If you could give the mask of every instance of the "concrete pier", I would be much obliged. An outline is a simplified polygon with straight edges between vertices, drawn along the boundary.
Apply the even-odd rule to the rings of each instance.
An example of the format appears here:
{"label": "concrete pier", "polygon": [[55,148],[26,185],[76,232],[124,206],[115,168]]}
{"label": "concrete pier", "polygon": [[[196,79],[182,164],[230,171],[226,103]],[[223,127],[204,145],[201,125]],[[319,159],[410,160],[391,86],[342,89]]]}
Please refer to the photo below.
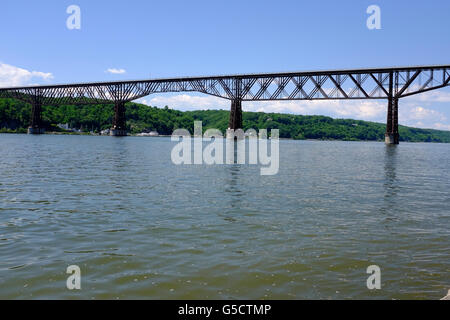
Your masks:
{"label": "concrete pier", "polygon": [[28,134],[43,134],[45,133],[45,129],[44,128],[34,127],[29,127],[27,131]]}
{"label": "concrete pier", "polygon": [[114,113],[115,111],[113,122],[113,126],[110,131],[110,136],[127,136],[126,123],[125,111],[126,112],[125,106],[125,102],[123,101],[117,101],[115,102]]}
{"label": "concrete pier", "polygon": [[399,135],[398,133],[390,134],[386,133],[385,136],[385,143],[388,144],[399,144]]}
{"label": "concrete pier", "polygon": [[111,129],[110,132],[110,136],[127,136],[127,131],[122,129]]}

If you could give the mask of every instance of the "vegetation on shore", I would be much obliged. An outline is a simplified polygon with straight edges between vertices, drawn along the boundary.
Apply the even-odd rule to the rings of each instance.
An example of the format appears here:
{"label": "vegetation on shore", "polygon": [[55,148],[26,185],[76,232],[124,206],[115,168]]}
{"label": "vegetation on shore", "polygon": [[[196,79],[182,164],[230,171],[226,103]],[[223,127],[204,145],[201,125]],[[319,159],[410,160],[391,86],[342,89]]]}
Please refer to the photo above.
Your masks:
{"label": "vegetation on shore", "polygon": [[[243,112],[243,119],[244,131],[250,128],[257,129],[279,129],[281,138],[303,139],[350,140],[364,140],[371,141],[384,140],[385,124],[349,119],[335,119],[324,116],[308,116],[288,114],[253,112]],[[229,111],[221,110],[193,111],[180,111],[169,109],[167,106],[163,108],[152,107],[135,103],[128,103],[126,113],[128,130],[133,133],[156,131],[163,135],[170,135],[176,128],[185,128],[193,132],[193,122],[197,120],[203,122],[203,129],[216,128],[225,133],[228,126]],[[111,127],[113,116],[113,105],[61,105],[59,106],[43,106],[42,118],[47,131],[64,131],[56,125],[68,123],[70,127],[90,131],[97,132]],[[0,132],[25,133],[30,122],[31,110],[29,105],[21,101],[13,99],[0,99]],[[421,142],[443,142],[450,143],[450,131],[444,131],[428,129],[422,129],[400,126],[400,141]]]}

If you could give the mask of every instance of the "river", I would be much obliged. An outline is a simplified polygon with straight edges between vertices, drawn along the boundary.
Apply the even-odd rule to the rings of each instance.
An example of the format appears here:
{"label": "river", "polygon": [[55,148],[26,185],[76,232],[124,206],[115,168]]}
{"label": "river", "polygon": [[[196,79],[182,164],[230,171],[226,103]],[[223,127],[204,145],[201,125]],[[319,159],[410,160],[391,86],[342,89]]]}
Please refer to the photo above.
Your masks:
{"label": "river", "polygon": [[[259,165],[173,165],[170,156],[175,143],[166,138],[43,135],[39,136],[0,134],[0,298],[5,299],[288,299],[440,299],[450,287],[450,144],[401,143],[397,146],[387,146],[380,142],[280,141],[279,174],[261,177]],[[81,290],[68,290],[66,285],[68,265],[78,265],[81,272]],[[381,269],[381,289],[368,290],[366,268],[375,264]]]}

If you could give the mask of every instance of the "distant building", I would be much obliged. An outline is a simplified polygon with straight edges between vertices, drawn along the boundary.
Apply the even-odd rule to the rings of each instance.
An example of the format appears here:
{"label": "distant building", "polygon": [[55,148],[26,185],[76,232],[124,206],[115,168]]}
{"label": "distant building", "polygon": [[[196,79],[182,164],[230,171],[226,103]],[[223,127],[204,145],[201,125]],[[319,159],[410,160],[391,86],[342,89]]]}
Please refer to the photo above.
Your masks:
{"label": "distant building", "polygon": [[150,137],[154,137],[159,136],[159,133],[156,131],[152,131],[148,133],[145,132],[137,134],[137,136]]}
{"label": "distant building", "polygon": [[64,130],[71,130],[68,123],[64,124],[57,124],[58,127]]}

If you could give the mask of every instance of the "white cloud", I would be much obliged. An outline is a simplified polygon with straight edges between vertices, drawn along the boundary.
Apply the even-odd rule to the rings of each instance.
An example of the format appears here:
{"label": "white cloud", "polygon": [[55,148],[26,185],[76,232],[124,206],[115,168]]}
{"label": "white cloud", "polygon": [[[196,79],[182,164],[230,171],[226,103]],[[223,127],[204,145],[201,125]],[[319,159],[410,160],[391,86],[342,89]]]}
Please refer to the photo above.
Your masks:
{"label": "white cloud", "polygon": [[[263,101],[259,102],[249,101],[245,101],[242,106],[245,111],[282,113],[288,113],[310,115],[331,115],[335,117],[350,117],[375,121],[383,119],[386,107],[386,105],[380,102],[368,101],[359,100],[361,101],[313,100],[315,101]],[[181,110],[218,109],[224,109],[226,110],[230,108],[230,101],[228,100],[212,96],[198,96],[186,94],[178,94],[176,95],[161,95],[150,98],[138,100],[137,102],[149,105],[162,107],[167,105],[172,108]]]}
{"label": "white cloud", "polygon": [[423,93],[406,98],[405,101],[408,101],[419,102],[422,104],[431,105],[431,103],[446,103],[450,102],[450,92],[444,89],[440,89],[442,90],[436,90]]}
{"label": "white cloud", "polygon": [[445,130],[450,131],[450,124],[434,123],[433,128],[440,130]]}
{"label": "white cloud", "polygon": [[375,121],[381,119],[385,112],[386,106],[382,103],[374,101],[365,101],[361,100],[357,101],[329,100],[315,100],[311,101],[275,101],[253,102],[246,102],[243,104],[243,108],[248,111],[274,112],[285,113],[289,113],[309,115],[327,115],[342,118],[355,118]]}
{"label": "white cloud", "polygon": [[[405,100],[416,101],[424,103],[439,102],[450,102],[450,92],[447,88],[441,88],[443,89],[429,91],[422,93],[413,95],[406,98],[405,99]],[[419,86],[415,86],[411,88],[413,89],[411,90],[420,90]]]}
{"label": "white cloud", "polygon": [[145,99],[138,100],[135,102],[142,103],[148,105],[161,107],[168,106],[173,109],[186,110],[195,110],[218,109],[227,109],[230,107],[230,103],[228,100],[212,96],[199,96],[184,94],[172,95],[174,96],[160,95]]}
{"label": "white cloud", "polygon": [[402,116],[403,119],[408,120],[433,120],[431,119],[437,120],[435,119],[442,120],[446,120],[446,116],[440,112],[430,109],[419,106],[415,106],[411,107],[405,106],[407,107],[402,110],[401,108],[399,111],[399,116]]}
{"label": "white cloud", "polygon": [[442,112],[435,110],[430,107],[423,107],[427,104],[418,99],[414,100],[415,99],[407,98],[409,99],[400,100],[399,107],[399,122],[404,125],[415,127],[426,128],[430,128],[444,130],[448,130],[447,128],[450,126],[447,115]]}
{"label": "white cloud", "polygon": [[110,68],[106,70],[107,73],[114,74],[123,74],[127,72],[125,71],[127,70],[123,69]]}
{"label": "white cloud", "polygon": [[36,71],[30,71],[25,69],[2,63],[0,63],[0,87],[8,87],[23,86],[33,84],[35,84],[30,82],[39,79],[44,80],[48,80],[53,79],[52,73],[47,73]]}
{"label": "white cloud", "polygon": [[[297,114],[308,115],[323,115],[330,116],[334,118],[348,118],[386,123],[387,101],[383,100],[320,100],[306,101],[302,101],[269,101],[253,102],[255,101],[243,102],[243,111],[268,112]],[[450,130],[450,126],[447,115],[442,112],[435,110],[430,107],[423,107],[428,104],[422,101],[424,98],[418,99],[419,95],[416,98],[410,97],[406,99],[401,99],[399,105],[399,121],[402,125],[425,128],[431,128],[443,130]],[[136,101],[153,106],[163,107],[167,105],[171,108],[181,110],[221,109],[228,110],[230,107],[230,101],[212,96],[200,96],[193,94],[161,94]],[[441,103],[446,101],[448,93],[444,92],[433,94],[430,91],[428,99]]]}

